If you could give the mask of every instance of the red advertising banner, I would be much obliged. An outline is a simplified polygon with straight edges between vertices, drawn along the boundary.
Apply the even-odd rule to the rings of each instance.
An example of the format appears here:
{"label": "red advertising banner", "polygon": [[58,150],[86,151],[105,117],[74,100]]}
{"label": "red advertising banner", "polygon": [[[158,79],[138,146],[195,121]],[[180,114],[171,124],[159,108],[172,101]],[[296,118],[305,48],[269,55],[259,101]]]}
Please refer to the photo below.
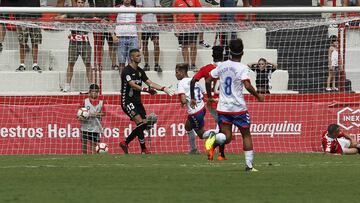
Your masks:
{"label": "red advertising banner", "polygon": [[[255,152],[321,152],[320,136],[330,123],[338,123],[346,133],[359,137],[360,115],[360,106],[344,105],[331,105],[327,102],[277,102],[279,101],[261,103],[250,101],[248,105],[252,123],[251,128]],[[80,124],[75,115],[80,105],[74,104],[20,105],[0,105],[0,154],[81,154],[81,139]],[[189,151],[188,140],[184,126],[187,115],[186,110],[181,108],[178,103],[163,103],[159,104],[148,103],[144,105],[148,113],[153,112],[158,115],[158,123],[150,131],[146,133],[147,145],[152,153],[184,153]],[[122,112],[120,105],[108,104],[106,108],[107,115],[103,118],[103,133],[100,141],[109,144],[109,153],[122,153],[118,145],[120,141],[129,135],[135,124]],[[235,138],[226,148],[226,152],[242,152],[242,141],[240,132],[234,127]],[[215,128],[215,123],[208,112],[206,118],[206,129]],[[130,145],[130,153],[140,153],[138,141],[134,140]],[[203,140],[197,139],[200,151],[203,147]]]}

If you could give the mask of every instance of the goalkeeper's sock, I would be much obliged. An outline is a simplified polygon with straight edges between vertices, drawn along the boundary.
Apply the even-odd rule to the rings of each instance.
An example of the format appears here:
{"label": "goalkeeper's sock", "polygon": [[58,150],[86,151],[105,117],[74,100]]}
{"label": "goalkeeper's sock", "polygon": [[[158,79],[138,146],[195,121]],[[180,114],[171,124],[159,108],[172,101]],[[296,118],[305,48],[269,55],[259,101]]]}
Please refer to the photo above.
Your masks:
{"label": "goalkeeper's sock", "polygon": [[225,157],[225,153],[224,152],[225,148],[225,144],[223,144],[219,146],[219,151],[222,157]]}
{"label": "goalkeeper's sock", "polygon": [[189,142],[191,149],[191,150],[195,150],[197,149],[196,142],[196,134],[194,130],[190,130],[192,131],[187,131],[188,136],[189,138]]}
{"label": "goalkeeper's sock", "polygon": [[246,164],[247,167],[249,168],[253,168],[253,160],[254,154],[253,150],[248,150],[250,151],[244,151],[245,158]]}
{"label": "goalkeeper's sock", "polygon": [[215,133],[215,130],[211,129],[206,131],[203,133],[203,134],[201,139],[205,139],[210,138],[208,137],[212,134],[210,133]]}
{"label": "goalkeeper's sock", "polygon": [[141,132],[144,138],[143,131],[144,130],[146,129],[146,124],[145,124],[141,122],[137,125],[137,126],[130,134],[126,139],[125,142],[127,145],[137,136],[138,136]]}
{"label": "goalkeeper's sock", "polygon": [[144,134],[144,130],[145,130],[147,125],[145,124],[142,125],[137,127],[140,127],[140,129],[137,135],[138,135],[138,139],[142,150],[146,149],[145,140]]}

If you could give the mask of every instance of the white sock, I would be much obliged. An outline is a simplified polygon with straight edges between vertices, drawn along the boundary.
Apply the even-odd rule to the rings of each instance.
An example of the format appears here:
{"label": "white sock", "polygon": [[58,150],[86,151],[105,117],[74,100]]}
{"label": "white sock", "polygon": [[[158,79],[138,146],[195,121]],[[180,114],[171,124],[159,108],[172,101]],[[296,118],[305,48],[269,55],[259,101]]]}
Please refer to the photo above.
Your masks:
{"label": "white sock", "polygon": [[247,167],[252,168],[253,168],[253,160],[254,154],[253,150],[249,150],[251,151],[244,151],[245,158],[246,164]]}
{"label": "white sock", "polygon": [[202,139],[207,139],[210,135],[211,132],[215,132],[215,130],[211,129],[206,131],[205,131],[202,136]]}
{"label": "white sock", "polygon": [[220,131],[219,125],[217,124],[216,126],[215,133],[219,133]]}
{"label": "white sock", "polygon": [[189,138],[189,142],[191,149],[191,150],[195,150],[197,149],[196,142],[196,134],[194,130],[190,130],[192,131],[187,131],[188,136]]}

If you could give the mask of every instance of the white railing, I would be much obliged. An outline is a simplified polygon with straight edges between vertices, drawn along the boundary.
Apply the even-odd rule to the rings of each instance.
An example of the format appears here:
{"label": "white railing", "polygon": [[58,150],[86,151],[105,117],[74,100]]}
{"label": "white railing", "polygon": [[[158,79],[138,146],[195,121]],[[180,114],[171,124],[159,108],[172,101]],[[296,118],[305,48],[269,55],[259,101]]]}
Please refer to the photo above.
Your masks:
{"label": "white railing", "polygon": [[0,7],[0,13],[121,13],[177,13],[328,13],[351,12],[360,12],[360,7],[229,7],[223,8],[225,7],[210,8],[206,7],[192,8],[155,8],[151,7],[147,8],[119,8],[115,7],[111,8],[93,8],[85,7],[87,8],[69,7]]}

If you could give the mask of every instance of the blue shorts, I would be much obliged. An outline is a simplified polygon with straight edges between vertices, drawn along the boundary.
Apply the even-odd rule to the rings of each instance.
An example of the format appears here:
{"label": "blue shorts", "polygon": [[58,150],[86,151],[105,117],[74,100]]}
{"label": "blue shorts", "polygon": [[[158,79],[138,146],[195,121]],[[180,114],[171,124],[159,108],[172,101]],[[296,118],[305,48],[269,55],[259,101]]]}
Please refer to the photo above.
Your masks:
{"label": "blue shorts", "polygon": [[197,114],[188,115],[188,119],[193,129],[195,130],[199,129],[203,127],[205,122],[204,120],[206,112],[205,108],[203,108],[203,109],[196,113]]}
{"label": "blue shorts", "polygon": [[238,127],[249,128],[251,124],[250,120],[250,116],[248,112],[246,113],[234,115],[224,114],[218,114],[218,123],[220,127],[221,125],[222,124],[233,124]]}

